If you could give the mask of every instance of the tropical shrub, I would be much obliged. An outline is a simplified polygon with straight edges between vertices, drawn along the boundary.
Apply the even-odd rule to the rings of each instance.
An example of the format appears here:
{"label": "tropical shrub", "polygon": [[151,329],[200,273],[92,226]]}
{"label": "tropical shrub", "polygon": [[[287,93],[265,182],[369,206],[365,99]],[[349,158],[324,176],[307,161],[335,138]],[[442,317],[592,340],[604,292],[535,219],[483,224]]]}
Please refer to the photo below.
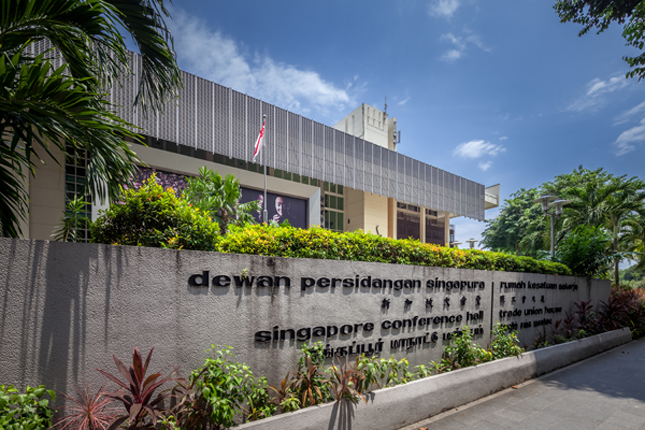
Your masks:
{"label": "tropical shrub", "polygon": [[591,304],[592,300],[574,302],[574,308],[575,306],[574,315],[578,325],[578,329],[583,331],[587,335],[595,334],[601,331],[598,325],[598,314],[593,310],[594,306]]}
{"label": "tropical shrub", "polygon": [[169,188],[164,190],[152,176],[141,188],[124,190],[120,202],[113,203],[91,226],[91,241],[95,243],[103,243],[117,245],[127,245],[213,251],[219,238],[219,227],[207,214],[176,195],[175,191]]}
{"label": "tropical shrub", "polygon": [[475,365],[484,362],[491,361],[493,356],[492,352],[486,350],[473,342],[471,330],[466,326],[451,338],[447,347],[445,348],[442,360],[442,368],[448,370],[454,370]]}
{"label": "tropical shrub", "polygon": [[501,253],[477,250],[464,250],[444,247],[432,244],[424,244],[414,240],[396,240],[360,231],[340,233],[317,227],[306,229],[299,229],[287,226],[278,227],[264,224],[237,228],[231,228],[230,232],[219,241],[217,250],[221,252],[297,258],[306,258],[362,261],[456,268],[569,275],[571,271],[565,266],[555,262],[535,260],[529,257],[520,257]]}
{"label": "tropical shrub", "polygon": [[57,241],[72,242],[84,241],[86,238],[79,235],[79,230],[82,231],[86,229],[90,220],[89,214],[90,204],[81,196],[76,196],[75,198],[67,202],[63,215],[57,228],[52,234],[53,239]]}
{"label": "tropical shrub", "polygon": [[122,403],[127,412],[116,417],[110,428],[115,429],[122,425],[126,425],[128,430],[133,430],[153,428],[159,419],[164,417],[166,410],[163,406],[163,401],[168,398],[171,394],[159,392],[153,399],[155,391],[167,382],[178,381],[175,368],[166,376],[162,376],[160,371],[147,376],[147,370],[154,348],[150,350],[145,362],[138,348],[134,346],[132,357],[132,364],[128,367],[114,355],[113,359],[120,374],[124,381],[105,371],[96,369],[102,374],[120,387],[116,392],[105,394],[109,397]]}
{"label": "tropical shrub", "polygon": [[296,379],[288,372],[285,378],[281,382],[280,387],[270,386],[269,389],[272,390],[275,395],[272,399],[273,403],[278,406],[280,411],[284,413],[291,412],[300,409],[301,405],[301,402],[294,391],[294,386]]}
{"label": "tropical shrub", "polygon": [[580,225],[561,240],[556,251],[555,260],[569,267],[573,276],[596,277],[607,277],[611,264],[614,260],[615,253],[611,250],[612,240],[610,234],[600,227],[593,227],[586,225]]}
{"label": "tropical shrub", "polygon": [[362,381],[365,379],[365,375],[358,369],[356,365],[350,365],[346,356],[343,364],[340,358],[336,357],[338,365],[332,365],[331,369],[331,376],[330,385],[332,392],[338,403],[344,399],[349,401],[354,404],[358,403],[361,398],[366,404],[367,402],[365,397],[359,390]]}
{"label": "tropical shrub", "polygon": [[223,177],[218,172],[214,172],[203,166],[199,171],[199,176],[187,179],[188,184],[184,192],[184,197],[197,208],[206,213],[219,224],[222,235],[227,233],[230,225],[242,226],[256,223],[251,212],[260,210],[260,204],[256,201],[245,203],[240,203],[241,193],[239,182],[233,175],[229,174]]}
{"label": "tropical shrub", "polygon": [[113,406],[114,399],[110,398],[104,390],[105,386],[104,384],[96,393],[92,393],[89,386],[85,386],[82,390],[76,387],[77,397],[73,397],[64,393],[63,396],[69,401],[67,407],[65,407],[65,416],[58,420],[55,427],[61,430],[107,430],[114,421],[117,415],[117,413]]}
{"label": "tropical shrub", "polygon": [[523,353],[524,349],[519,346],[519,341],[517,337],[517,332],[510,331],[499,322],[493,329],[492,334],[494,338],[489,346],[488,350],[492,356],[491,359],[494,360],[508,357],[517,356]]}
{"label": "tropical shrub", "polygon": [[191,373],[189,386],[179,387],[184,394],[179,406],[172,412],[181,428],[200,429],[222,429],[236,425],[235,420],[236,416],[241,416],[243,420],[250,421],[271,416],[277,412],[277,407],[270,399],[266,378],[262,377],[256,380],[250,369],[247,365],[233,361],[234,357],[231,346],[218,350],[212,344],[213,358],[207,358],[202,368]]}
{"label": "tropical shrub", "polygon": [[303,407],[328,402],[333,399],[331,389],[329,374],[324,370],[325,360],[325,356],[323,350],[323,345],[320,341],[311,345],[303,344],[301,348],[301,357],[298,363],[298,368],[293,385],[293,390],[295,397],[299,399],[301,407]]}
{"label": "tropical shrub", "polygon": [[55,401],[56,396],[54,390],[46,390],[44,386],[33,387],[27,386],[24,394],[19,393],[17,389],[12,385],[0,385],[0,429],[13,430],[37,430],[49,428],[52,424],[51,420],[55,412],[49,405],[50,400],[44,397],[48,395],[51,401]]}

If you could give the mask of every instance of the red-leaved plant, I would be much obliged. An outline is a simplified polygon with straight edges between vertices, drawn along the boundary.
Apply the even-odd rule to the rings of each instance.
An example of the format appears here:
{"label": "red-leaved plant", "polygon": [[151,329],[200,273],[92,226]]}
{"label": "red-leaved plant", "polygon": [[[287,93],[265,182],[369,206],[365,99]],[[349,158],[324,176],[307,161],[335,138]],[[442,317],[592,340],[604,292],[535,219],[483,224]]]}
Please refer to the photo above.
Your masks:
{"label": "red-leaved plant", "polygon": [[167,376],[162,376],[161,371],[145,377],[153,349],[152,347],[144,363],[140,350],[135,346],[133,350],[132,363],[129,369],[114,355],[113,359],[120,374],[126,381],[124,382],[110,373],[97,369],[95,369],[122,388],[117,391],[106,395],[123,403],[128,414],[117,416],[108,430],[118,429],[127,420],[127,430],[153,429],[159,417],[163,417],[164,410],[162,401],[171,395],[159,393],[153,400],[154,391],[166,382],[182,380],[177,376],[177,368],[173,369]]}
{"label": "red-leaved plant", "polygon": [[114,399],[110,398],[104,390],[105,384],[93,395],[89,386],[85,386],[83,390],[76,387],[78,397],[73,397],[63,393],[63,396],[71,402],[65,408],[67,414],[56,423],[55,427],[61,430],[106,430],[114,420],[117,414],[113,406]]}

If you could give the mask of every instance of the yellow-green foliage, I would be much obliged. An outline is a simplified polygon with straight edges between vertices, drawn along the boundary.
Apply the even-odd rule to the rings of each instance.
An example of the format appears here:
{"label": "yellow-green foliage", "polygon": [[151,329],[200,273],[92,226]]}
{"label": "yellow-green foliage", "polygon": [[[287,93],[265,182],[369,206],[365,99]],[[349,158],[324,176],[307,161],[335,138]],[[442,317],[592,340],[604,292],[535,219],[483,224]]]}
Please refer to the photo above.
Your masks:
{"label": "yellow-green foliage", "polygon": [[477,250],[464,250],[423,243],[412,240],[396,240],[358,231],[354,232],[338,233],[318,227],[307,229],[261,225],[256,225],[243,228],[235,228],[218,243],[219,252],[285,257],[362,261],[485,270],[570,275],[570,269],[562,264],[525,257],[519,257],[502,253]]}
{"label": "yellow-green foliage", "polygon": [[177,196],[172,188],[165,189],[157,183],[153,175],[141,188],[124,190],[120,202],[114,203],[91,225],[91,242],[118,245],[126,245],[214,251],[219,237],[219,225],[210,218],[208,214],[191,205],[186,199]]}

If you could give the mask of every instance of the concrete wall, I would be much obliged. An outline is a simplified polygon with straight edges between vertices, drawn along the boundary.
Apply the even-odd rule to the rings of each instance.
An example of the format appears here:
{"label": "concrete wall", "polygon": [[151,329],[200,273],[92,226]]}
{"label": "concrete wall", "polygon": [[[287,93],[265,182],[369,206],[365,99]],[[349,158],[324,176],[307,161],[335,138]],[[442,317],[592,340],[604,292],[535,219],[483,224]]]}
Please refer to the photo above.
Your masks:
{"label": "concrete wall", "polygon": [[346,187],[344,189],[346,199],[345,202],[345,218],[350,221],[344,225],[344,231],[354,231],[360,229],[377,234],[376,228],[378,225],[378,230],[381,236],[388,236],[388,198],[386,197]]}
{"label": "concrete wall", "polygon": [[[75,384],[104,382],[94,368],[115,371],[112,354],[127,361],[135,344],[145,352],[155,346],[152,368],[157,370],[169,365],[180,366],[184,376],[201,365],[211,344],[233,346],[238,359],[249,364],[257,375],[266,375],[273,385],[296,366],[300,341],[293,339],[291,330],[304,338],[311,329],[312,341],[323,341],[328,350],[345,354],[361,350],[380,350],[383,357],[407,358],[412,366],[439,359],[452,333],[466,325],[476,330],[475,340],[484,346],[489,342],[491,325],[498,320],[499,310],[520,310],[523,315],[503,318],[504,323],[542,321],[547,315],[525,315],[523,310],[537,308],[561,308],[547,317],[561,319],[576,300],[607,300],[610,289],[609,282],[568,277],[327,260],[293,259],[88,244],[2,239],[0,245],[0,380],[4,384],[45,384],[51,389],[70,392]],[[544,326],[519,328],[521,340],[530,345]],[[529,297],[527,304],[510,300],[512,295]],[[252,286],[234,286],[238,282],[250,281]],[[281,277],[280,285],[272,285],[276,276]],[[392,280],[392,287],[378,287]],[[358,279],[360,286],[349,286]],[[534,294],[540,305],[531,301]]]}
{"label": "concrete wall", "polygon": [[29,197],[31,202],[29,208],[29,229],[23,231],[24,237],[47,240],[51,239],[51,235],[59,223],[65,207],[65,160],[59,148],[51,144],[49,148],[55,160],[47,155],[43,156],[46,160],[44,164],[39,163],[35,176],[29,178]]}

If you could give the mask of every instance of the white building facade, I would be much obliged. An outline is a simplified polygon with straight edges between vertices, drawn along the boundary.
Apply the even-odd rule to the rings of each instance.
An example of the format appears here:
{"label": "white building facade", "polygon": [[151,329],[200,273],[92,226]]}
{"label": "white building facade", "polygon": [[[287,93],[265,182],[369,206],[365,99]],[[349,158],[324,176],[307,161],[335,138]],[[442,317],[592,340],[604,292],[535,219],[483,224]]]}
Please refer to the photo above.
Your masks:
{"label": "white building facade", "polygon": [[[117,114],[142,129],[147,146],[133,144],[133,148],[148,169],[171,175],[196,176],[200,167],[205,166],[222,174],[232,174],[240,181],[247,200],[261,192],[264,182],[262,165],[252,163],[253,145],[260,127],[263,115],[267,116],[265,144],[261,157],[268,169],[268,189],[274,198],[269,203],[270,218],[288,219],[288,214],[277,208],[278,196],[300,226],[321,225],[336,231],[353,231],[359,229],[394,238],[412,237],[428,243],[447,244],[450,240],[450,218],[461,216],[484,221],[484,210],[498,206],[499,186],[487,189],[482,185],[396,152],[396,118],[388,118],[386,113],[364,103],[333,127],[312,120],[186,72],[181,72],[184,84],[177,104],[168,103],[162,115],[146,117],[132,105],[138,86],[136,77],[110,92],[110,100],[118,106]],[[83,162],[71,163],[54,150],[60,165],[53,161],[40,168],[29,183],[30,211],[28,221],[22,225],[24,237],[37,239],[49,239],[63,212],[65,202],[79,192],[85,175]],[[94,220],[108,202],[95,202],[89,210]],[[141,67],[141,57],[131,52],[134,71]]]}

